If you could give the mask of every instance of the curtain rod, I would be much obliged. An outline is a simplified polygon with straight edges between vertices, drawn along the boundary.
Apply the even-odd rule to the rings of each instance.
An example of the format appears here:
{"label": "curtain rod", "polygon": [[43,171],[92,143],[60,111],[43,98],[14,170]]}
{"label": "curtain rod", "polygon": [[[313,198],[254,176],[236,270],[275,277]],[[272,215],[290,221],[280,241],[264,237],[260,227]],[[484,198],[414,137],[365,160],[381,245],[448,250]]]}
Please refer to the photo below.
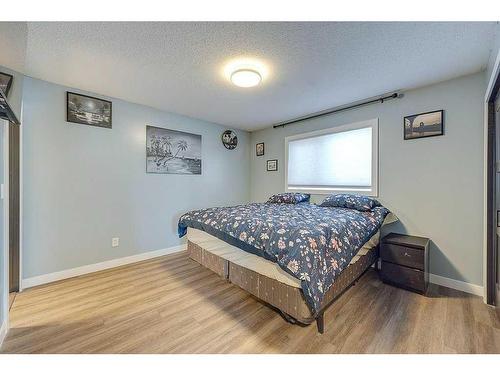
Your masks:
{"label": "curtain rod", "polygon": [[328,115],[342,111],[351,109],[359,107],[366,105],[377,103],[384,103],[385,101],[403,97],[401,93],[395,92],[394,93],[381,96],[377,97],[373,97],[362,101],[355,102],[342,106],[336,107],[322,111],[300,117],[279,123],[273,125],[273,128],[284,127],[288,125],[302,121],[311,119],[323,116]]}

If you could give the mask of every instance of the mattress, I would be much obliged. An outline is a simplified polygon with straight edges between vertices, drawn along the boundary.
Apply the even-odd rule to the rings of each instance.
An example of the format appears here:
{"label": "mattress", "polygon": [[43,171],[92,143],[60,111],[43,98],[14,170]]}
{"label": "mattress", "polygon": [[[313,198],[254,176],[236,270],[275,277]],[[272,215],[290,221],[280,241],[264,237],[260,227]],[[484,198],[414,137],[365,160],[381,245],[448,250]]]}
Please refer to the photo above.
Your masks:
{"label": "mattress", "polygon": [[[282,269],[275,263],[263,258],[240,249],[221,240],[203,231],[189,227],[187,237],[191,243],[195,244],[218,257],[226,260],[241,267],[245,268],[292,287],[301,288],[301,284],[300,280],[289,274]],[[380,237],[380,231],[379,231],[367,241],[353,258],[349,264],[354,264],[363,256],[367,254],[369,250],[378,245]]]}

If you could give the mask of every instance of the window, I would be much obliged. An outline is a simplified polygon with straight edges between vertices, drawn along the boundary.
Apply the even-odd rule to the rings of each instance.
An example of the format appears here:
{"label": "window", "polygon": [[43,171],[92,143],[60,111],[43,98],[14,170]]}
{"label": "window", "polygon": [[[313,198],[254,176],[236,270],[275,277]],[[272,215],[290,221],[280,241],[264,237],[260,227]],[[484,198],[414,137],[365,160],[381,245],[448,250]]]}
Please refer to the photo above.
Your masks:
{"label": "window", "polygon": [[286,191],[294,191],[321,194],[348,192],[358,193],[366,195],[377,196],[378,136],[378,119],[340,126],[330,129],[293,136],[286,138]]}

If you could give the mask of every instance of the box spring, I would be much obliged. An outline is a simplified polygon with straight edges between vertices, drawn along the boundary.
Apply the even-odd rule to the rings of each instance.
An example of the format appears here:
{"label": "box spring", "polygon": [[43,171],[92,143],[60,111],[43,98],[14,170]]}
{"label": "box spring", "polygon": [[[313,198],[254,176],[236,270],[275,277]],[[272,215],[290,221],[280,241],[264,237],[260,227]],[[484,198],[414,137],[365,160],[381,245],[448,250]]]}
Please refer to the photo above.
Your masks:
{"label": "box spring", "polygon": [[[311,324],[315,319],[304,299],[301,288],[293,287],[249,269],[236,264],[214,254],[195,243],[188,240],[187,250],[190,258],[253,295],[259,299],[271,305],[300,323]],[[321,313],[338,297],[354,283],[378,258],[378,246],[371,249],[354,263],[349,265],[337,278],[334,284],[326,293],[322,304]]]}

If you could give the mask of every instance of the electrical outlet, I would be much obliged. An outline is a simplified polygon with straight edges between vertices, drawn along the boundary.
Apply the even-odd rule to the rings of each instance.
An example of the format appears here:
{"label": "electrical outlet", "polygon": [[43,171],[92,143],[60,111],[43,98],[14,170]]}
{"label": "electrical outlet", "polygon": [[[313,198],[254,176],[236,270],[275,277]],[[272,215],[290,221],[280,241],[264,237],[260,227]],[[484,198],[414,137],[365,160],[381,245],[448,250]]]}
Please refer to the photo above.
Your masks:
{"label": "electrical outlet", "polygon": [[119,245],[119,237],[116,237],[112,238],[112,247],[118,247]]}

